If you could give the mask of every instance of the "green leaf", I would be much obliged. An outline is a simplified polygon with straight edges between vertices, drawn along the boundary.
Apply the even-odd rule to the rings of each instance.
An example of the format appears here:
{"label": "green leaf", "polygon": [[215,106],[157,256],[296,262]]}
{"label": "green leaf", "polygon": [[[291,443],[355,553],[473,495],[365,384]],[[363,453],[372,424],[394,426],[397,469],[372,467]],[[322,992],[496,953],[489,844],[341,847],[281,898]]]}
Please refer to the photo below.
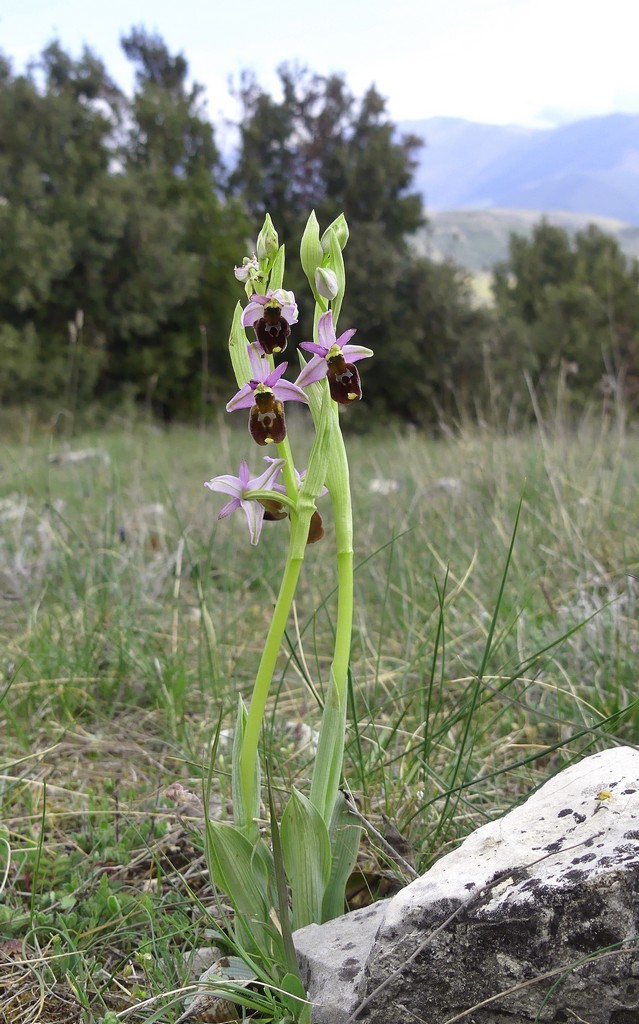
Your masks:
{"label": "green leaf", "polygon": [[331,875],[324,897],[322,911],[322,921],[328,921],[344,913],[345,895],[346,885],[356,863],[362,829],[348,809],[347,802],[342,792],[338,792],[333,811],[329,832],[331,841],[332,855]]}
{"label": "green leaf", "polygon": [[326,229],[321,239],[321,245],[324,252],[330,251],[330,236],[332,232],[335,235],[341,251],[345,248],[349,237],[349,228],[343,211],[336,217]]}
{"label": "green leaf", "polygon": [[343,758],[346,706],[346,702],[342,701],[331,669],[329,692],[325,702],[320,732],[318,748],[313,771],[310,799],[321,815],[325,822],[330,821],[341,778]]}
{"label": "green leaf", "polygon": [[312,923],[320,923],[324,893],[330,877],[331,865],[331,854],[329,834],[325,822],[313,804],[294,788],[282,818],[280,833],[283,857],[292,895],[292,926],[294,930]]}
{"label": "green leaf", "polygon": [[242,773],[240,767],[241,754],[243,746],[247,714],[246,706],[240,696],[238,703],[238,710],[233,742],[232,759],[232,795],[234,823],[254,844],[257,840],[259,833],[258,821],[260,812],[259,800],[260,796],[260,768],[258,755],[255,762],[252,791],[253,797],[252,806],[247,806],[246,797],[242,783]]}
{"label": "green leaf", "polygon": [[282,979],[280,983],[280,997],[282,1002],[293,1014],[295,1019],[297,1019],[303,1006],[307,1001],[307,994],[303,984],[297,974],[291,973],[287,973]]}
{"label": "green leaf", "polygon": [[265,845],[261,838],[254,845],[231,823],[208,820],[206,832],[206,846],[207,862],[213,882],[230,899],[236,914],[236,928],[240,928],[243,935],[250,936],[258,950],[270,956],[269,931],[268,927],[270,904],[268,892],[269,880],[265,865],[268,852],[256,854],[256,845]]}
{"label": "green leaf", "polygon": [[271,260],[277,255],[279,242],[277,231],[276,231],[271,218],[267,212],[263,226],[258,236],[256,246],[256,253],[259,260]]}
{"label": "green leaf", "polygon": [[280,246],[273,262],[268,285],[269,289],[274,290],[282,288],[285,266],[285,245]]}
{"label": "green leaf", "polygon": [[303,559],[305,554],[309,523],[315,507],[315,500],[321,492],[327,473],[331,449],[332,419],[331,399],[326,382],[321,382],[325,385],[321,408],[316,426],[316,435],[309,455],[307,472],[298,494],[297,505],[298,516],[289,551],[289,557]]}
{"label": "green leaf", "polygon": [[344,261],[338,238],[336,231],[328,229],[328,237],[330,246],[331,268],[336,274],[338,285],[338,293],[332,301],[333,324],[336,330],[345,292],[346,282],[346,278]]}
{"label": "green leaf", "polygon": [[297,959],[292,934],[288,898],[287,884],[281,844],[280,833],[272,790],[270,777],[267,763],[267,782],[271,827],[272,847],[279,919],[286,962],[290,972],[297,972]]}
{"label": "green leaf", "polygon": [[242,305],[238,302],[235,308],[229,340],[229,352],[236,380],[239,388],[243,387],[252,377],[252,370],[247,351],[248,341],[245,330],[241,322],[243,311]]}

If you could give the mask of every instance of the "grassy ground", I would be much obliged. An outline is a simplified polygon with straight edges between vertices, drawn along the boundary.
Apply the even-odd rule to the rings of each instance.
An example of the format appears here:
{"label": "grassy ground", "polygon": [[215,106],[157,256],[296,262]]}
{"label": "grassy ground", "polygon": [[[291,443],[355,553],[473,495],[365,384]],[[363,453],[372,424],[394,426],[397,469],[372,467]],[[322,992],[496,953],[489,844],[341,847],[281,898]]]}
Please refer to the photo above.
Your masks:
{"label": "grassy ground", "polygon": [[[174,1021],[182,1007],[168,995],[187,983],[194,951],[209,943],[219,913],[202,858],[203,784],[209,770],[208,750],[219,718],[230,728],[238,693],[247,697],[284,559],[286,522],[266,523],[259,549],[250,548],[243,518],[215,520],[223,499],[204,490],[204,479],[232,471],[249,448],[245,431],[124,428],[75,438],[70,446],[30,432],[1,448],[0,485],[0,1022]],[[346,777],[362,811],[380,830],[397,828],[421,871],[481,823],[505,812],[553,774],[587,751],[638,740],[636,652],[639,648],[637,513],[639,506],[639,439],[610,426],[554,435],[504,438],[475,434],[434,442],[416,434],[369,438],[349,437],[356,523],[357,603]],[[310,549],[263,737],[277,790],[306,785],[319,713],[314,689],[321,695],[330,659],[334,608],[331,524],[326,514],[327,536]],[[365,845],[349,899],[355,907],[400,884],[373,841]],[[228,753],[222,749],[215,763],[211,812],[226,815],[229,809]],[[517,537],[500,598],[518,506],[523,495]]]}

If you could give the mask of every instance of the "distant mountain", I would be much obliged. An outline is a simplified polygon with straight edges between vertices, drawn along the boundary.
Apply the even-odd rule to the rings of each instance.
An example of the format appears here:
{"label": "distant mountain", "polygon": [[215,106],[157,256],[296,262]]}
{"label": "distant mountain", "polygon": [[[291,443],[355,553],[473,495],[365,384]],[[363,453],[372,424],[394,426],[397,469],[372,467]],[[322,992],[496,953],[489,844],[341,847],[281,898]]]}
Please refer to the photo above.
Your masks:
{"label": "distant mountain", "polygon": [[543,212],[566,211],[613,218],[631,225],[639,225],[639,115],[613,114],[588,119],[550,129],[535,129],[512,126],[483,125],[455,118],[439,118],[402,122],[397,126],[402,133],[414,133],[425,140],[414,182],[424,197],[427,211],[502,208]]}

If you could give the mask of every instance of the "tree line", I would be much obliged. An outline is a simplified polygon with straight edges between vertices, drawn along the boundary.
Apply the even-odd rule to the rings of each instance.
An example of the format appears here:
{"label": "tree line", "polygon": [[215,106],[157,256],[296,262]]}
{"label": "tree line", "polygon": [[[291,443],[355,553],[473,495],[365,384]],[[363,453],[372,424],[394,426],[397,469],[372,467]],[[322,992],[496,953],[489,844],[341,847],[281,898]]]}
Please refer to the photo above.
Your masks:
{"label": "tree line", "polygon": [[365,396],[377,424],[393,415],[421,426],[470,418],[518,425],[530,416],[532,392],[544,403],[552,402],[559,383],[577,409],[622,398],[632,408],[639,406],[639,265],[624,258],[615,240],[592,227],[572,238],[565,231],[542,221],[529,239],[512,236],[508,259],[494,271],[492,306],[478,306],[468,276],[459,268],[415,255],[410,238],[426,223],[422,200],[411,186],[421,139],[399,135],[374,87],[354,98],[341,75],[322,76],[284,66],[280,70],[281,97],[273,99],[248,72],[236,88],[240,111],[237,151],[230,162],[221,157],[201,86],[190,82],[186,58],[170,53],[162,39],[136,27],[121,42],[136,72],[133,96],[126,96],[90,49],[75,60],[54,42],[24,74],[16,74],[7,56],[0,59],[0,402],[66,410],[72,415],[93,403],[144,402],[165,419],[200,417],[222,407],[231,386],[225,349],[232,310],[243,293],[231,270],[250,252],[266,211],[288,244],[286,286],[296,292],[300,308],[299,340],[308,340],[312,326],[299,260],[290,243],[298,239],[311,208],[323,227],[344,210],[351,232],[346,252],[348,291],[339,326],[358,328],[358,341],[376,351],[366,371]]}

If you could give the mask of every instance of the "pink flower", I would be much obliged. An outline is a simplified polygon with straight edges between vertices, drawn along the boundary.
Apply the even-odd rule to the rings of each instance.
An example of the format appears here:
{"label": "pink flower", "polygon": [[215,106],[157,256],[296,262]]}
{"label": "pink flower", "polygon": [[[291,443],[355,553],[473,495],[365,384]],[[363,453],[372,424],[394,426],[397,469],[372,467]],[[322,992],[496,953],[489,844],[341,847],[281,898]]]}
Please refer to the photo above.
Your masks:
{"label": "pink flower", "polygon": [[285,350],[290,331],[290,326],[298,321],[298,309],[293,293],[282,289],[268,290],[266,295],[254,294],[244,312],[242,318],[242,326],[252,326],[256,333],[257,338],[265,353],[269,355]]}
{"label": "pink flower", "polygon": [[256,345],[248,345],[247,349],[254,377],[237,392],[226,406],[227,412],[250,407],[249,431],[256,442],[261,445],[281,442],[286,435],[286,429],[283,402],[288,401],[308,402],[306,395],[297,385],[280,379],[287,368],[288,363],[282,363],[271,372],[267,358],[260,355]]}
{"label": "pink flower", "polygon": [[301,372],[296,381],[297,387],[304,387],[327,376],[331,395],[334,400],[342,404],[347,404],[362,397],[361,384],[357,368],[353,365],[356,361],[373,356],[372,350],[362,346],[347,344],[356,332],[354,328],[346,331],[336,339],[331,310],[320,316],[318,327],[319,343],[309,342],[301,343],[300,347],[313,353],[313,357]]}
{"label": "pink flower", "polygon": [[232,500],[223,507],[218,514],[218,519],[226,518],[241,507],[246,515],[252,544],[256,546],[260,537],[266,508],[259,501],[250,497],[250,492],[255,491],[274,490],[277,478],[284,464],[282,459],[270,459],[266,471],[256,478],[250,478],[247,461],[242,460],[239,469],[239,476],[222,475],[205,482],[204,486],[215,492],[219,492],[231,495]]}

